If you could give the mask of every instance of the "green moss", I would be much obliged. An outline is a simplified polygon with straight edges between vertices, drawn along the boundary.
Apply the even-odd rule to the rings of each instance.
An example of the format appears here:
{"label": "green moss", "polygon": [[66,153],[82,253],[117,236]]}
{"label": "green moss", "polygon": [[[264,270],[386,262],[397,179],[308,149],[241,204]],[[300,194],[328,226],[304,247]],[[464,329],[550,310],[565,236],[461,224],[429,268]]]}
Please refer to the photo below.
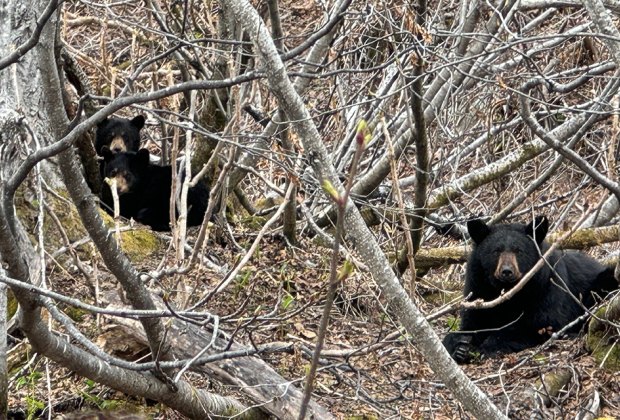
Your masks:
{"label": "green moss", "polygon": [[[76,241],[86,236],[86,231],[82,224],[76,209],[71,203],[70,198],[65,190],[56,190],[54,194],[46,194],[46,203],[58,220],[57,224],[47,212],[44,213],[43,230],[46,246],[52,249],[58,249],[65,245],[59,231],[58,224],[62,226],[64,233],[71,242]],[[41,207],[39,201],[25,183],[18,190],[15,197],[15,202],[16,214],[26,228],[29,236],[34,244],[38,241],[36,229],[39,212]]]}
{"label": "green moss", "polygon": [[549,358],[543,354],[538,354],[533,357],[534,362],[535,361],[541,365],[545,365],[549,362]]}
{"label": "green moss", "polygon": [[18,303],[11,289],[10,288],[6,290],[8,290],[7,297],[7,319],[11,319],[15,314],[17,312],[18,304]]}
{"label": "green moss", "polygon": [[122,72],[123,71],[129,68],[132,63],[132,61],[131,60],[127,60],[118,64],[116,67],[117,70]]}
{"label": "green moss", "polygon": [[283,200],[282,197],[277,196],[268,196],[270,197],[265,197],[257,199],[254,205],[257,209],[262,210],[268,209],[276,206],[281,204]]}
{"label": "green moss", "polygon": [[[153,231],[146,229],[138,229],[134,230],[121,232],[121,248],[133,262],[141,262],[158,250],[162,244],[160,239]],[[114,221],[112,217],[102,210],[99,211],[107,227],[114,232]]]}
{"label": "green moss", "polygon": [[613,371],[620,371],[620,340],[615,329],[602,320],[607,319],[607,307],[603,307],[598,309],[590,322],[586,339],[586,347],[591,352],[597,363],[606,369]]}
{"label": "green moss", "polygon": [[620,371],[620,343],[614,340],[611,344],[606,344],[607,338],[598,334],[588,334],[586,343],[587,347],[592,353],[593,356],[599,365],[602,364],[602,367],[612,371]]}
{"label": "green moss", "polygon": [[558,396],[563,388],[569,383],[572,377],[572,370],[560,368],[547,373],[540,379],[536,380],[534,389],[536,394],[544,403],[547,407],[551,402],[551,398],[554,398]]}
{"label": "green moss", "polygon": [[84,318],[84,316],[88,314],[88,312],[82,309],[69,306],[65,308],[62,311],[74,321],[77,322],[81,322]]}
{"label": "green moss", "polygon": [[260,230],[262,227],[267,221],[268,220],[264,217],[260,216],[249,216],[244,218],[240,221],[241,225],[251,230]]}
{"label": "green moss", "polygon": [[[69,240],[74,242],[87,236],[87,232],[83,225],[76,208],[63,199],[68,200],[66,191],[56,191],[59,197],[48,194],[48,204],[53,211]],[[140,262],[150,255],[160,247],[161,243],[158,237],[152,232],[148,230],[137,230],[121,233],[122,248],[129,257],[136,262]],[[16,198],[16,206],[18,215],[26,226],[36,226],[39,205],[32,195],[25,191],[20,191]],[[44,233],[46,244],[52,248],[60,248],[65,245],[57,225],[51,217],[47,216],[44,219]],[[108,227],[112,228],[114,224],[113,219],[102,210],[101,215]],[[84,258],[90,257],[90,243],[77,248],[78,252],[83,252],[87,254]],[[36,232],[29,231],[32,241],[36,242]]]}
{"label": "green moss", "polygon": [[132,231],[124,232],[121,235],[122,249],[133,262],[141,262],[158,250],[161,245],[161,240],[157,237],[155,233],[149,230],[136,230]]}

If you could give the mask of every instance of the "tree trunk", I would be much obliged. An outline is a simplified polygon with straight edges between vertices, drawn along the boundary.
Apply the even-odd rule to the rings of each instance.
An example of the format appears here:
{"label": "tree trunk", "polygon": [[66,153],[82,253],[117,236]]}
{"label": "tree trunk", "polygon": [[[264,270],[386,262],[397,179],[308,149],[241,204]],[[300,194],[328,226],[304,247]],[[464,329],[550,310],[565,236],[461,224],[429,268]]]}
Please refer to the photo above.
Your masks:
{"label": "tree trunk", "polygon": [[[34,47],[0,72],[0,253],[6,272],[0,279],[11,279],[45,288],[41,281],[46,271],[44,254],[35,249],[15,209],[14,199],[17,187],[27,188],[25,180],[34,176],[34,183],[44,180],[50,188],[64,189],[59,172],[60,168],[67,189],[93,241],[107,266],[120,282],[133,307],[139,309],[155,309],[154,303],[135,270],[103,223],[94,197],[86,185],[72,142],[108,115],[121,107],[114,101],[83,123],[70,129],[62,97],[55,51],[56,12],[46,24],[41,23],[42,33]],[[182,380],[172,383],[162,371],[144,372],[128,368],[127,363],[107,355],[80,333],[67,317],[62,314],[49,299],[41,297],[27,288],[12,286],[13,291],[19,303],[19,326],[36,351],[78,374],[126,393],[159,401],[192,418],[265,418],[262,395],[250,409],[233,398],[220,396],[196,389],[189,383]],[[42,0],[23,2],[9,1],[0,5],[0,60],[7,57],[33,33],[36,17],[47,16],[42,12],[48,3]],[[151,352],[162,361],[172,357],[171,347],[164,339],[163,322],[158,318],[141,318]],[[260,360],[252,359],[250,366],[257,383],[288,383]],[[70,341],[50,330],[40,314],[43,306],[71,337]],[[230,380],[241,380],[235,377],[249,372],[246,361],[238,359],[220,364],[228,366]],[[278,391],[272,398],[285,397],[296,390],[292,386]],[[42,218],[44,196],[39,197],[39,211]],[[271,372],[268,380],[261,379],[261,372]],[[249,387],[245,391],[256,398],[256,391]],[[317,413],[330,417],[323,409],[317,408]],[[37,162],[41,170],[33,171]],[[0,381],[0,394],[5,388]],[[50,8],[58,6],[52,1]]]}
{"label": "tree trunk", "polygon": [[[390,308],[414,339],[416,345],[424,355],[432,369],[468,410],[479,418],[495,419],[506,418],[480,389],[471,382],[450,356],[445,349],[430,325],[408,296],[391,269],[389,263],[372,234],[368,229],[354,204],[349,200],[345,218],[345,226],[356,250],[365,262],[390,304]],[[310,162],[319,180],[329,180],[342,194],[343,188],[330,161],[320,136],[302,100],[294,89],[287,76],[284,66],[262,21],[253,7],[245,0],[226,0],[237,20],[250,34],[267,75],[269,84],[281,107],[286,113],[290,121],[297,121],[292,126],[301,139]]]}
{"label": "tree trunk", "polygon": [[4,284],[0,284],[0,418],[6,418],[8,407],[8,375],[7,352],[7,288]]}

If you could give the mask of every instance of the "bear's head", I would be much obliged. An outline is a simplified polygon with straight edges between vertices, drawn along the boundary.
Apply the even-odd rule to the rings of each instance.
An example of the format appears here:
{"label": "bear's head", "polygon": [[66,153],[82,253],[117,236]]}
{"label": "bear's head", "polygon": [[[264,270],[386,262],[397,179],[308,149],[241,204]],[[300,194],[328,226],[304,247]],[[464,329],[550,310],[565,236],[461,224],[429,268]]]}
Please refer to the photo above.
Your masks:
{"label": "bear's head", "polygon": [[483,276],[492,286],[498,290],[510,288],[520,280],[536,263],[539,259],[541,254],[544,240],[548,231],[549,225],[548,219],[544,216],[539,216],[527,225],[521,224],[514,224],[490,226],[481,220],[472,220],[467,222],[467,229],[474,243],[474,249],[472,253],[472,257],[483,271]]}
{"label": "bear's head", "polygon": [[139,115],[130,120],[123,118],[111,117],[104,120],[97,125],[96,138],[96,150],[99,155],[102,155],[102,147],[107,146],[112,153],[130,152],[137,152],[140,145],[140,130],[145,126],[145,119],[143,115]]}
{"label": "bear's head", "polygon": [[141,149],[137,152],[129,152],[113,153],[106,145],[101,150],[104,162],[104,168],[103,172],[104,178],[115,179],[119,195],[135,192],[141,182],[145,181],[150,158],[148,149]]}

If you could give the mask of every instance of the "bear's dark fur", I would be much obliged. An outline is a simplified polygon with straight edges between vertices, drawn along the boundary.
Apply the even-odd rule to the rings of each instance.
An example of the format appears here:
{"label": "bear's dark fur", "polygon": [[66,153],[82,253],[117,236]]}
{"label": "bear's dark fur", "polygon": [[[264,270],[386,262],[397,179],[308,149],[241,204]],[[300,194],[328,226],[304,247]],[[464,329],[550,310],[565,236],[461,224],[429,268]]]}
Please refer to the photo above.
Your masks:
{"label": "bear's dark fur", "polygon": [[[121,216],[134,219],[142,224],[149,225],[153,230],[162,231],[170,231],[170,204],[172,173],[172,166],[160,166],[150,163],[149,150],[141,149],[137,152],[129,152],[113,153],[106,147],[102,147],[102,154],[104,158],[103,165],[103,171],[105,178],[116,179]],[[200,182],[195,186],[190,188],[188,192],[187,205],[188,209],[187,220],[187,226],[201,225],[208,203],[209,191],[204,183]],[[113,201],[110,187],[105,183],[102,194],[102,205],[111,215],[113,212]]]}
{"label": "bear's dark fur", "polygon": [[112,153],[117,153],[130,151],[137,152],[140,146],[140,130],[144,127],[145,119],[143,115],[139,115],[130,120],[123,118],[111,117],[104,120],[97,125],[95,145],[95,149],[98,155],[102,156],[102,147],[107,146]]}
{"label": "bear's dark fur", "polygon": [[[486,309],[462,309],[460,331],[449,333],[444,340],[444,346],[458,363],[470,362],[472,351],[485,355],[494,355],[518,351],[541,344],[549,338],[550,333],[558,331],[584,313],[584,307],[591,308],[595,302],[595,295],[603,296],[618,287],[611,268],[607,268],[585,254],[577,252],[563,252],[555,250],[547,259],[547,263],[512,298],[494,307]],[[546,217],[537,217],[529,224],[508,224],[489,226],[479,219],[468,222],[467,227],[474,244],[467,266],[464,295],[470,302],[479,299],[486,301],[493,300],[514,286],[536,263],[550,246],[544,241],[550,224]],[[577,333],[581,325],[576,325],[570,332]]]}

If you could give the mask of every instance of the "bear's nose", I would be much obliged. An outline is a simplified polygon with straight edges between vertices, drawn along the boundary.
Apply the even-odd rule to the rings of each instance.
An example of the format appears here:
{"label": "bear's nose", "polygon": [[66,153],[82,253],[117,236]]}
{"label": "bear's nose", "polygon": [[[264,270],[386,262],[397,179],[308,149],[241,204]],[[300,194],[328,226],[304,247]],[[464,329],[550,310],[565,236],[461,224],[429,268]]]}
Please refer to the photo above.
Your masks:
{"label": "bear's nose", "polygon": [[500,275],[500,279],[506,281],[510,281],[514,279],[514,272],[512,268],[508,266],[502,267]]}

